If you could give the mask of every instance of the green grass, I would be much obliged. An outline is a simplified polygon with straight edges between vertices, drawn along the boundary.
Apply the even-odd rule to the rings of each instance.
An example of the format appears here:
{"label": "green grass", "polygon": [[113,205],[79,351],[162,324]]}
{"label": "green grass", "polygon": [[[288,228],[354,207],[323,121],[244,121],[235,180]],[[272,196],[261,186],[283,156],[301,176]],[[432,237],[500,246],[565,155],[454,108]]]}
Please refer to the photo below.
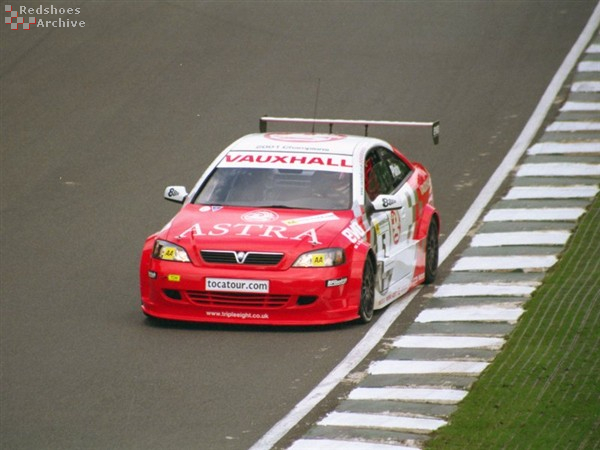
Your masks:
{"label": "green grass", "polygon": [[579,224],[559,261],[545,278],[542,285],[525,305],[526,310],[500,353],[475,384],[469,394],[450,418],[450,424],[439,430],[426,445],[427,449],[600,449],[600,194]]}

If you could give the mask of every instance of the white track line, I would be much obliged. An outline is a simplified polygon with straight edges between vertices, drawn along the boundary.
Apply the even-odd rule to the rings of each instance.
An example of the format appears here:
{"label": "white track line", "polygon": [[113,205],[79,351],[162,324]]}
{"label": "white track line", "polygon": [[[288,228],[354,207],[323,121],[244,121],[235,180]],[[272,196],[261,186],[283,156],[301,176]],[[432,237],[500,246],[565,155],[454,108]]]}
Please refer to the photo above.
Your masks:
{"label": "white track line", "polygon": [[587,92],[589,93],[600,92],[600,82],[596,81],[579,81],[581,82],[576,82],[572,84],[571,91],[574,92]]}
{"label": "white track line", "polygon": [[600,146],[598,143],[582,142],[565,143],[551,142],[547,142],[543,143],[535,143],[527,152],[528,155],[553,154],[574,154],[585,153],[600,154]]}
{"label": "white track line", "polygon": [[559,110],[565,112],[572,111],[600,111],[600,103],[596,102],[583,102],[567,101]]}
{"label": "white track line", "polygon": [[494,209],[488,212],[483,219],[484,222],[499,222],[522,221],[576,221],[586,210],[582,208],[536,208],[526,209],[514,208],[516,209],[507,208],[505,209]]}
{"label": "white track line", "polygon": [[387,400],[423,403],[455,404],[461,401],[467,395],[468,391],[453,389],[442,389],[403,387],[395,387],[393,388],[356,388],[348,396],[348,400]]}
{"label": "white track line", "polygon": [[382,429],[405,430],[427,432],[433,431],[448,423],[443,420],[435,418],[423,418],[387,415],[381,414],[368,414],[360,413],[338,412],[334,411],[321,420],[318,424],[324,426],[339,426]]}
{"label": "white track line", "polygon": [[[600,22],[600,5],[598,5],[583,31],[556,73],[522,132],[500,165],[492,175],[463,218],[440,247],[439,263],[441,265],[467,234],[488,205],[498,189],[512,170],[531,143],[542,124],[555,98],[580,56],[584,51]],[[416,290],[403,300],[390,305],[365,336],[336,368],[283,418],[278,422],[248,450],[268,450],[286,434],[332,390],[377,344],[388,329],[419,291]],[[600,89],[600,83],[596,83]]]}
{"label": "white track line", "polygon": [[446,349],[481,348],[498,349],[502,347],[505,341],[503,338],[485,337],[461,336],[435,335],[404,335],[397,338],[392,345],[397,348],[433,348]]}
{"label": "white track line", "polygon": [[494,307],[486,305],[487,306],[445,308],[430,308],[422,311],[414,321],[418,323],[451,322],[515,322],[521,316],[524,311],[522,308],[512,308]]}
{"label": "white track line", "polygon": [[409,447],[401,445],[387,444],[367,442],[340,440],[320,439],[301,439],[294,442],[292,446],[290,446],[288,450],[416,450],[418,447]]}
{"label": "white track line", "polygon": [[594,197],[600,189],[596,186],[588,185],[575,185],[571,186],[519,186],[511,188],[507,195],[503,198],[507,200],[516,199],[563,199],[584,198],[589,199]]}
{"label": "white track line", "polygon": [[502,296],[515,296],[519,297],[528,296],[536,289],[538,283],[530,285],[504,284],[469,283],[471,284],[444,284],[436,289],[434,296],[439,298],[458,297]]}
{"label": "white track line", "polygon": [[578,64],[577,69],[580,72],[600,72],[600,61],[583,61]]}
{"label": "white track line", "polygon": [[529,177],[533,176],[554,177],[581,176],[600,176],[600,164],[572,163],[539,163],[535,164],[525,164],[521,165],[516,174],[517,177]]}
{"label": "white track line", "polygon": [[488,233],[480,233],[474,236],[471,243],[471,247],[488,247],[511,246],[534,245],[564,245],[568,240],[571,233],[568,231],[531,231],[527,232],[510,232]]}
{"label": "white track line", "polygon": [[451,271],[493,271],[516,270],[520,269],[525,270],[546,269],[554,265],[557,260],[556,256],[552,255],[531,256],[521,255],[511,256],[481,256],[463,257],[458,260],[453,267]]}
{"label": "white track line", "polygon": [[589,131],[600,131],[600,122],[569,121],[557,121],[549,125],[546,129],[546,131],[551,132],[566,132]]}
{"label": "white track line", "polygon": [[490,364],[486,362],[468,361],[440,361],[418,360],[383,360],[373,362],[368,369],[368,372],[373,375],[399,374],[437,374],[475,375],[481,372]]}

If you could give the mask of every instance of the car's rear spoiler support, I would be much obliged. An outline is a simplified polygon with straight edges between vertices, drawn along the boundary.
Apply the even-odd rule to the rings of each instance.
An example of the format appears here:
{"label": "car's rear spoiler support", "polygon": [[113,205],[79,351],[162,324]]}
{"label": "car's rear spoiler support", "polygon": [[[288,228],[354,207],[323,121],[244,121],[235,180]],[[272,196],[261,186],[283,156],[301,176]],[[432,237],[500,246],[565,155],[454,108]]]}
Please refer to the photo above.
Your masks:
{"label": "car's rear spoiler support", "polygon": [[440,125],[439,121],[431,122],[414,122],[392,121],[368,120],[355,120],[333,119],[294,118],[264,116],[260,118],[259,128],[261,133],[267,132],[267,122],[303,123],[313,124],[313,133],[315,124],[325,124],[329,125],[329,133],[332,133],[334,124],[343,125],[355,125],[364,126],[365,130],[365,136],[368,136],[368,129],[370,125],[377,126],[393,126],[416,127],[431,127],[433,141],[436,146],[439,142],[439,137]]}

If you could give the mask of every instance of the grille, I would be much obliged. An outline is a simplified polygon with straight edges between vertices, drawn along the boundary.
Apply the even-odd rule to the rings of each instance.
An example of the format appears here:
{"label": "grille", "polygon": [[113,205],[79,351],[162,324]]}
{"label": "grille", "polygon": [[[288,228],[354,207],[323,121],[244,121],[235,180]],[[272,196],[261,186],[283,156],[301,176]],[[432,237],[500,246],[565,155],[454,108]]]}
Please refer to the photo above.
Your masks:
{"label": "grille", "polygon": [[216,306],[240,306],[249,307],[272,308],[276,308],[284,306],[288,301],[291,296],[285,295],[259,294],[249,293],[229,293],[219,292],[197,291],[187,291],[187,295],[192,302],[199,305]]}
{"label": "grille", "polygon": [[[260,265],[277,265],[282,259],[284,255],[281,253],[255,252],[216,251],[210,250],[203,250],[200,252],[204,261],[208,263],[231,264]],[[242,255],[239,253],[245,253]]]}

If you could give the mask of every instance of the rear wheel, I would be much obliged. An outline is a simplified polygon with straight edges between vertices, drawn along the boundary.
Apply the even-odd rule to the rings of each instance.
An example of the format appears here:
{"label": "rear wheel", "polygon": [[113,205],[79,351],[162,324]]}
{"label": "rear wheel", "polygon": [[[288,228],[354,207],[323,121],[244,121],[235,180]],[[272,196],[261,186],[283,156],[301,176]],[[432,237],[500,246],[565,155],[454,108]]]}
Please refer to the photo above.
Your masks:
{"label": "rear wheel", "polygon": [[427,284],[432,284],[435,280],[437,274],[439,246],[438,235],[438,226],[436,220],[432,218],[429,228],[426,240],[425,276],[424,283]]}
{"label": "rear wheel", "polygon": [[361,294],[359,310],[359,314],[361,322],[366,323],[370,322],[372,320],[374,312],[374,298],[375,294],[374,290],[375,284],[375,270],[374,265],[371,259],[367,257],[363,272],[363,277],[361,289]]}

